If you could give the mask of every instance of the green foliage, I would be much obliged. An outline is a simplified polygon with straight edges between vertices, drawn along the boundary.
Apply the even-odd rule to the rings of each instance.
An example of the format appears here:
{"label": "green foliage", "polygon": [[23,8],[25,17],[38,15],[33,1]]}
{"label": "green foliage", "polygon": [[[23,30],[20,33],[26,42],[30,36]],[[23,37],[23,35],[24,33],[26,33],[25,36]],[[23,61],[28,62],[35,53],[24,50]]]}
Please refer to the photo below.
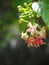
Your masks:
{"label": "green foliage", "polygon": [[40,0],[46,4],[49,4],[49,0],[48,1],[46,0]]}
{"label": "green foliage", "polygon": [[46,0],[42,0],[39,2],[40,8],[40,12],[39,12],[45,23],[48,28],[49,26],[49,0],[48,1]]}

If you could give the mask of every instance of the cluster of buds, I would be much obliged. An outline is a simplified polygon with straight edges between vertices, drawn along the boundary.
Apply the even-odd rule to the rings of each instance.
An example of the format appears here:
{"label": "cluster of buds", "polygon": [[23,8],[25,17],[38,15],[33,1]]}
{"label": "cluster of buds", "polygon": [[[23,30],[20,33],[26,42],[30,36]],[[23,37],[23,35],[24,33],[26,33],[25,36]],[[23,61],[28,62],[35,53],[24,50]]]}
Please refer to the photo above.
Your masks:
{"label": "cluster of buds", "polygon": [[[36,19],[40,18],[40,15],[36,12],[39,10],[39,6],[37,2],[31,3],[33,2],[29,3],[24,3],[24,6],[19,5],[17,6],[18,10],[20,13],[19,19],[19,23],[21,23],[25,22],[26,23],[27,21],[27,24],[30,19],[30,21],[34,21],[34,20],[36,16]],[[32,6],[32,7],[31,8],[31,6]]]}
{"label": "cluster of buds", "polygon": [[[32,23],[30,21],[28,24],[28,27],[25,33],[22,32],[21,34],[21,38],[23,38],[27,44],[28,46],[39,47],[41,46],[39,45],[47,44],[42,40],[45,39],[46,39],[46,28],[45,27],[41,27],[37,24],[32,25]],[[38,28],[39,28],[39,29],[38,30]]]}

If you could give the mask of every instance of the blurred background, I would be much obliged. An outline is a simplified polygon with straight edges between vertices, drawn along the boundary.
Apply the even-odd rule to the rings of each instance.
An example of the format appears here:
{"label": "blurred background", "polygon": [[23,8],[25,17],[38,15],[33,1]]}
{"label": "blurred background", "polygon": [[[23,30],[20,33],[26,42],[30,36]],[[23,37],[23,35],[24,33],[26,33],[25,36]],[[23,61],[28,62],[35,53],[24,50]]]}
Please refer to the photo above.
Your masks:
{"label": "blurred background", "polygon": [[[22,40],[20,36],[20,28],[19,28],[17,20],[18,20],[18,15],[19,17],[17,6],[20,5],[21,5],[25,2],[27,2],[27,3],[31,1],[38,1],[36,0],[0,0],[0,65],[49,65],[49,44],[44,45],[39,48],[29,47],[28,49],[27,43],[26,45],[25,41]],[[42,19],[39,20],[42,21]],[[49,42],[49,40],[46,41]],[[49,36],[48,33],[47,35]]]}

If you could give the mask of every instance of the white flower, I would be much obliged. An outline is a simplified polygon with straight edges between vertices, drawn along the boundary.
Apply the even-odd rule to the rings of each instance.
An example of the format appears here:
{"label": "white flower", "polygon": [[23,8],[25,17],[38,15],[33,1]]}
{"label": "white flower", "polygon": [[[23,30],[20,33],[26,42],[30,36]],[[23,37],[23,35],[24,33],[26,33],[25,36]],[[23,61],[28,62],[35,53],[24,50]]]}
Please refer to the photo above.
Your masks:
{"label": "white flower", "polygon": [[38,26],[38,24],[33,25],[37,28]]}
{"label": "white flower", "polygon": [[37,12],[38,11],[40,11],[39,4],[36,2],[35,1],[32,5],[32,9]]}
{"label": "white flower", "polygon": [[30,21],[28,24],[28,27],[32,27],[32,23]]}
{"label": "white flower", "polygon": [[27,32],[23,33],[22,31],[21,35],[21,39],[22,37],[25,41],[29,36],[27,34]]}

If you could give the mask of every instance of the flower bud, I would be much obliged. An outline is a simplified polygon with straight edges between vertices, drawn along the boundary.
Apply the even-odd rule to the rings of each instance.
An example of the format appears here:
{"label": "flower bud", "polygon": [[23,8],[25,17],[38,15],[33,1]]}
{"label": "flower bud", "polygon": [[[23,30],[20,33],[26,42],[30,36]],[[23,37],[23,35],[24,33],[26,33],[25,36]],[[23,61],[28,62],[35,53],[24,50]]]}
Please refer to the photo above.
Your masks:
{"label": "flower bud", "polygon": [[24,3],[24,6],[27,7],[27,3]]}
{"label": "flower bud", "polygon": [[18,8],[19,12],[25,12],[25,9],[21,6],[19,4]]}
{"label": "flower bud", "polygon": [[29,15],[29,19],[30,18],[33,16]]}
{"label": "flower bud", "polygon": [[34,15],[32,13],[32,18],[34,18]]}
{"label": "flower bud", "polygon": [[38,14],[35,15],[37,16],[35,17],[40,18],[40,15]]}
{"label": "flower bud", "polygon": [[19,23],[21,23],[25,20],[22,18],[21,18],[19,19]]}
{"label": "flower bud", "polygon": [[19,6],[16,7],[21,8],[20,4]]}

